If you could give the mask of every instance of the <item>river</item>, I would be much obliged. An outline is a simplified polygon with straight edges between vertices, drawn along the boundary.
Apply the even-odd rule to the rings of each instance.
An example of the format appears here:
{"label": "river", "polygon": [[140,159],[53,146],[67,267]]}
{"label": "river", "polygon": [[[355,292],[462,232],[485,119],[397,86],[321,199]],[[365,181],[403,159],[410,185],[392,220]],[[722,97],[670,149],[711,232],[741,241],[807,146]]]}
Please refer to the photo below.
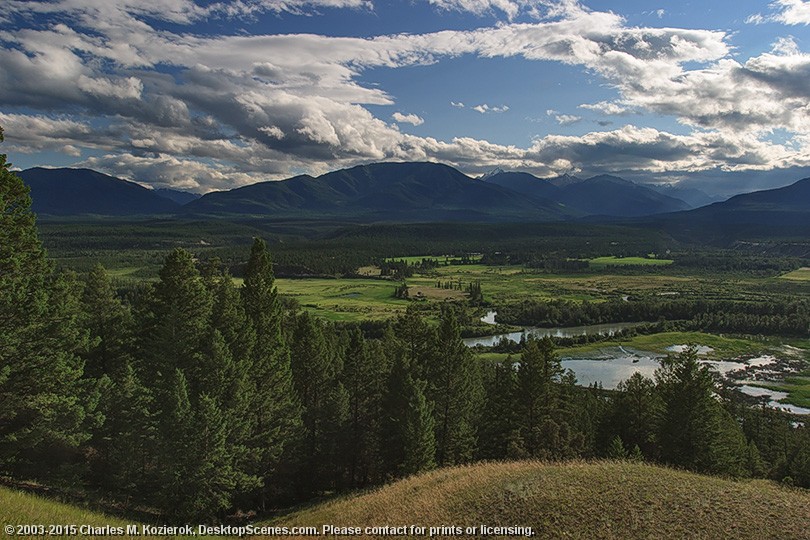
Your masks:
{"label": "river", "polygon": [[[642,323],[610,323],[584,326],[544,328],[536,327],[527,327],[520,331],[490,336],[466,338],[462,340],[469,348],[478,345],[489,347],[493,346],[503,339],[519,343],[524,335],[530,335],[540,338],[548,336],[562,338],[586,335],[612,335],[621,330],[637,326]],[[490,311],[479,320],[488,324],[495,324],[496,311]]]}
{"label": "river", "polygon": [[[606,347],[596,354],[585,357],[561,357],[562,368],[573,370],[578,384],[585,387],[599,382],[606,389],[615,389],[620,382],[629,378],[633,373],[638,372],[651,379],[659,365],[660,356],[651,353],[625,348],[619,345]],[[575,327],[543,328],[530,327],[518,332],[478,338],[467,338],[462,341],[469,347],[477,345],[492,346],[504,338],[518,343],[525,333],[537,336],[570,337],[585,335],[613,335],[619,330],[637,325],[639,323],[617,323]],[[764,355],[760,357],[737,361],[699,359],[701,362],[724,377],[734,371],[748,369],[751,374],[776,362],[776,357]],[[738,388],[743,393],[754,396],[768,396],[770,406],[795,414],[804,415],[810,414],[810,409],[782,403],[776,400],[787,398],[786,393],[744,384]],[[496,312],[490,311],[481,320],[489,324],[495,324]],[[697,351],[701,356],[713,351],[710,347],[700,346]],[[686,346],[675,344],[667,349],[673,352],[681,352]]]}

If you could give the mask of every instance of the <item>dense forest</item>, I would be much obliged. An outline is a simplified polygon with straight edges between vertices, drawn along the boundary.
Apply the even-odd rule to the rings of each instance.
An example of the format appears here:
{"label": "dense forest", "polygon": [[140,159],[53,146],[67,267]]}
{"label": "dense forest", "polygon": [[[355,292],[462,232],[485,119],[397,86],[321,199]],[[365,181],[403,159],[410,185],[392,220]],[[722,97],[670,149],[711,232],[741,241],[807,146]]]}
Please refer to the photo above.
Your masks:
{"label": "dense forest", "polygon": [[[214,260],[200,261],[181,248],[166,257],[157,280],[119,294],[100,265],[83,275],[55,270],[40,244],[27,190],[2,158],[0,173],[0,476],[10,480],[33,480],[115,503],[125,511],[138,507],[168,521],[224,520],[237,511],[262,513],[325,495],[371,486],[436,467],[480,460],[539,458],[554,460],[583,457],[649,460],[717,475],[767,477],[810,488],[810,432],[786,415],[766,408],[750,408],[716,395],[712,377],[691,349],[664,362],[653,380],[635,374],[614,392],[578,387],[572,373],[562,369],[550,340],[528,340],[518,355],[498,365],[479,362],[460,339],[459,318],[451,305],[443,306],[438,325],[427,324],[415,307],[384,327],[380,338],[370,339],[357,326],[332,324],[283,307],[275,288],[273,267],[266,243],[258,238],[252,244],[242,286],[236,287],[226,267]],[[808,312],[805,303],[750,315],[779,317]]]}

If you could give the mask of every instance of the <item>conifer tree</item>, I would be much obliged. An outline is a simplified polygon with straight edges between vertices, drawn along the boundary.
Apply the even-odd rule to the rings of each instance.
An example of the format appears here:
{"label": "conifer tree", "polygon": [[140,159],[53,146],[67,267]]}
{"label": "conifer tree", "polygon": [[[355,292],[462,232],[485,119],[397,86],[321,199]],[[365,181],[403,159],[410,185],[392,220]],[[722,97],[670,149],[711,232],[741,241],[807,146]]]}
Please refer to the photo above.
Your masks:
{"label": "conifer tree", "polygon": [[245,312],[254,332],[255,342],[252,348],[249,365],[250,396],[249,412],[251,416],[250,438],[248,442],[254,461],[253,473],[264,480],[264,486],[260,493],[261,505],[265,505],[268,496],[272,495],[278,482],[274,480],[287,445],[291,444],[300,436],[301,410],[295,391],[292,375],[290,352],[282,334],[282,311],[274,281],[271,259],[265,241],[255,238],[246,269],[242,294]]}
{"label": "conifer tree", "polygon": [[299,488],[305,491],[314,492],[340,485],[338,451],[340,446],[341,432],[348,413],[348,394],[338,378],[342,368],[342,359],[338,347],[330,347],[321,325],[305,311],[298,317],[292,341],[292,369],[296,390],[301,403],[304,434],[298,454],[301,469]]}
{"label": "conifer tree", "polygon": [[346,349],[342,377],[348,400],[348,415],[345,432],[344,452],[347,459],[347,472],[349,485],[355,487],[368,483],[375,472],[379,450],[379,417],[378,413],[382,397],[380,391],[380,381],[382,374],[378,366],[382,362],[370,355],[360,329],[356,327],[350,331],[348,347]]}
{"label": "conifer tree", "polygon": [[152,407],[154,402],[151,393],[140,381],[130,362],[127,361],[110,376],[103,376],[108,382],[101,394],[100,409],[105,417],[103,425],[95,431],[91,443],[98,456],[93,462],[94,475],[102,486],[116,493],[119,498],[126,499],[137,496],[139,489],[150,482],[148,470],[152,468],[156,439],[156,426]]}
{"label": "conifer tree", "polygon": [[662,362],[662,367],[656,372],[657,384],[663,404],[661,421],[659,427],[659,438],[662,457],[667,462],[699,471],[735,475],[743,474],[747,451],[746,444],[739,425],[721,406],[714,396],[714,383],[708,368],[699,364],[696,347],[690,347],[681,353]]}
{"label": "conifer tree", "polygon": [[476,450],[477,438],[476,430],[483,394],[480,373],[471,352],[461,341],[460,330],[455,312],[447,306],[442,306],[442,314],[430,364],[427,368],[429,385],[429,398],[433,405],[436,428],[437,464],[444,465],[468,462],[472,459]]}
{"label": "conifer tree", "polygon": [[[160,278],[154,287],[153,302],[151,313],[152,318],[146,329],[144,351],[146,372],[153,375],[158,384],[173,377],[175,369],[182,369],[186,378],[195,370],[202,354],[203,347],[209,334],[212,305],[212,298],[196,267],[190,252],[177,248],[168,256],[159,274]],[[196,381],[192,381],[192,386],[196,386]]]}
{"label": "conifer tree", "polygon": [[125,369],[125,364],[131,361],[134,342],[134,321],[130,311],[117,296],[110,279],[103,266],[97,264],[86,276],[82,297],[83,326],[88,330],[92,346],[85,355],[85,376],[96,378],[105,374],[109,375]]}
{"label": "conifer tree", "polygon": [[406,366],[409,371],[415,378],[426,379],[427,375],[428,364],[431,363],[433,351],[430,347],[435,340],[435,334],[420,315],[415,304],[409,304],[404,314],[397,319],[394,329],[394,333],[405,356]]}
{"label": "conifer tree", "polygon": [[406,376],[405,385],[405,393],[408,397],[404,416],[403,435],[404,442],[403,453],[403,461],[399,472],[404,476],[415,474],[429,470],[435,467],[436,444],[434,431],[435,426],[431,407],[424,395],[426,385],[425,381],[415,381],[411,376]]}
{"label": "conifer tree", "polygon": [[637,372],[618,384],[609,420],[611,432],[621,437],[629,449],[637,445],[643,454],[652,458],[656,456],[657,448],[656,442],[659,417],[661,413],[661,403],[654,381]]}
{"label": "conifer tree", "polygon": [[3,153],[0,157],[0,470],[7,473],[24,465],[39,454],[55,447],[74,447],[87,438],[88,397],[80,382],[84,365],[76,354],[88,345],[77,321],[76,291],[67,277],[53,278],[52,268],[39,241],[27,186],[9,170],[10,165]]}
{"label": "conifer tree", "polygon": [[495,365],[486,385],[486,396],[481,418],[481,425],[479,431],[479,456],[484,459],[500,459],[518,457],[523,454],[522,439],[518,445],[518,417],[515,404],[518,397],[517,388],[517,374],[513,358],[510,356],[503,362]]}

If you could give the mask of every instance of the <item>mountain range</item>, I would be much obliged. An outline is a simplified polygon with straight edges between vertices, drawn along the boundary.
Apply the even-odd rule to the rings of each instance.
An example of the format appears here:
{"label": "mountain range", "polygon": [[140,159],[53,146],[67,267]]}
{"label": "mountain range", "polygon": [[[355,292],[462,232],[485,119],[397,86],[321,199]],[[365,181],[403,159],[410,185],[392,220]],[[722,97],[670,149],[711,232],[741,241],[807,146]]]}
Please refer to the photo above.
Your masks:
{"label": "mountain range", "polygon": [[79,169],[63,168],[56,169],[32,168],[17,173],[31,189],[32,210],[39,215],[67,216],[88,214],[114,216],[149,214],[164,214],[177,212],[182,205],[138,184],[117,178],[89,169]]}
{"label": "mountain range", "polygon": [[[692,226],[702,223],[745,224],[787,222],[807,223],[810,215],[810,178],[787,187],[735,196],[729,200],[690,210],[690,204],[669,194],[677,191],[655,189],[614,176],[602,175],[584,179],[566,175],[550,179],[541,179],[527,173],[496,171],[476,180],[447,165],[425,162],[370,164],[332,172],[316,177],[304,175],[280,181],[262,182],[226,191],[212,192],[203,196],[170,190],[150,190],[138,184],[86,169],[29,169],[18,173],[31,188],[34,211],[41,215],[108,215],[113,216],[167,214],[190,216],[257,216],[277,218],[335,218],[363,222],[386,221],[413,222],[460,221],[561,221],[598,216],[609,218],[651,219],[674,226],[683,223]],[[690,198],[701,198],[701,192],[692,193]]]}

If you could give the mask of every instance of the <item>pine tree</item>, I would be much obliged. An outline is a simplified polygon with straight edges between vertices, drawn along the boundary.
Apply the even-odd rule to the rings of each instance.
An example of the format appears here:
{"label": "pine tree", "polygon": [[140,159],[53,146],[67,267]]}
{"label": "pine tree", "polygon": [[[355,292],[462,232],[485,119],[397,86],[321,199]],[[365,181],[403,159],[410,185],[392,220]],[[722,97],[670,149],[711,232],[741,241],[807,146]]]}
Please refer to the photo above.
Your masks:
{"label": "pine tree", "polygon": [[738,424],[721,406],[714,397],[714,383],[708,368],[699,364],[696,347],[690,347],[675,357],[662,361],[662,367],[656,372],[657,384],[663,403],[663,409],[659,430],[659,438],[662,458],[667,462],[699,471],[733,475],[743,474],[747,451],[744,437]]}
{"label": "pine tree", "polygon": [[304,434],[298,453],[300,472],[299,489],[309,493],[340,486],[341,479],[338,471],[340,466],[338,457],[342,430],[348,413],[348,394],[339,380],[342,364],[339,347],[330,347],[321,324],[304,311],[298,318],[292,341],[292,371],[296,390],[303,408],[302,415]]}
{"label": "pine tree", "polygon": [[274,281],[271,259],[265,242],[255,238],[245,273],[242,295],[245,311],[255,334],[255,344],[252,349],[249,367],[251,401],[249,407],[251,418],[250,437],[248,445],[253,454],[253,474],[264,480],[264,486],[259,495],[261,505],[265,506],[267,498],[277,492],[279,468],[286,449],[300,436],[301,412],[299,402],[296,397],[291,365],[290,351],[284,339],[281,328],[283,315]]}
{"label": "pine tree", "polygon": [[612,439],[607,451],[607,457],[610,459],[619,460],[623,460],[627,458],[628,454],[622,441],[621,437],[617,435]]}
{"label": "pine tree", "polygon": [[[0,156],[0,470],[7,473],[19,468],[42,453],[57,447],[74,448],[88,437],[87,429],[88,397],[80,381],[84,365],[77,355],[88,343],[80,330],[77,319],[76,292],[68,277],[53,278],[52,268],[39,241],[27,186],[9,169],[5,154]],[[35,467],[29,474],[41,471]]]}
{"label": "pine tree", "polygon": [[148,470],[152,468],[155,445],[156,428],[153,410],[153,398],[150,392],[142,385],[130,363],[126,362],[109,377],[103,375],[105,390],[101,392],[102,398],[100,408],[106,418],[103,425],[95,431],[91,444],[97,454],[92,463],[94,475],[102,486],[116,494],[119,499],[135,497],[143,486],[150,483]]}
{"label": "pine tree", "polygon": [[88,331],[92,346],[85,355],[85,376],[94,378],[115,373],[124,369],[125,364],[131,361],[134,342],[134,322],[131,312],[119,299],[105,270],[101,265],[96,265],[86,276],[82,298],[82,324]]}
{"label": "pine tree", "polygon": [[431,361],[431,345],[435,340],[435,334],[420,315],[415,304],[410,304],[403,315],[397,319],[394,329],[394,333],[405,356],[407,368],[415,378],[426,379],[427,375],[427,366]]}
{"label": "pine tree", "polygon": [[657,454],[657,447],[656,442],[659,418],[662,406],[653,381],[637,372],[618,384],[609,421],[612,433],[619,435],[628,447],[638,446],[644,455],[654,458]]}
{"label": "pine tree", "polygon": [[[202,354],[205,342],[209,334],[212,305],[212,298],[206,287],[190,253],[182,249],[175,249],[167,258],[159,273],[160,279],[155,285],[151,309],[151,320],[145,323],[143,352],[145,364],[144,371],[160,385],[172,377],[176,369],[182,369],[187,378],[195,370]],[[192,386],[196,386],[196,381],[190,381]]]}
{"label": "pine tree", "polygon": [[496,460],[511,457],[522,454],[525,450],[517,446],[517,432],[519,428],[515,405],[518,396],[517,389],[517,374],[514,361],[510,355],[506,361],[495,365],[488,382],[485,386],[486,390],[485,404],[482,411],[479,432],[479,456],[484,459]]}
{"label": "pine tree", "polygon": [[478,415],[483,397],[483,390],[479,371],[471,352],[461,341],[460,330],[455,312],[447,306],[442,306],[442,314],[430,364],[427,368],[429,385],[429,399],[433,403],[436,428],[437,464],[442,465],[470,462],[476,452]]}
{"label": "pine tree", "polygon": [[436,444],[434,431],[435,427],[431,408],[424,395],[426,383],[419,381],[415,381],[408,375],[405,381],[405,393],[408,397],[404,418],[403,434],[404,436],[403,461],[399,472],[404,476],[421,473],[435,467]]}
{"label": "pine tree", "polygon": [[379,450],[379,409],[382,396],[380,390],[380,381],[383,375],[378,367],[381,362],[370,355],[360,329],[356,327],[350,331],[348,346],[346,350],[342,376],[342,380],[347,393],[349,410],[346,425],[344,451],[346,457],[348,481],[351,488],[366,484],[376,472]]}

